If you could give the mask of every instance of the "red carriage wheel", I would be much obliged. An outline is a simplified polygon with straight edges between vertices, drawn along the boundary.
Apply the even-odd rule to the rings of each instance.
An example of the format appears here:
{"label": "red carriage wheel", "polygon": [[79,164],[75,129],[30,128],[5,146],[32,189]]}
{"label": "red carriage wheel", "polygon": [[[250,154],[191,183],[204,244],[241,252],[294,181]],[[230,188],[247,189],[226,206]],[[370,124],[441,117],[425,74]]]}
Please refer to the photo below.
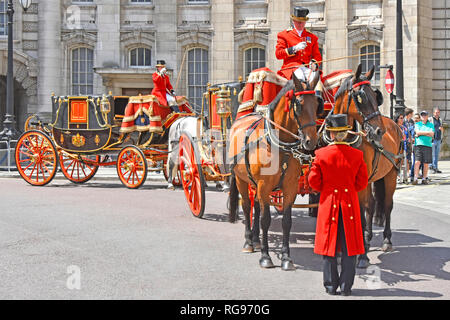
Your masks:
{"label": "red carriage wheel", "polygon": [[99,167],[99,166],[95,164],[100,162],[100,155],[88,156],[82,156],[79,158],[71,157],[64,153],[65,152],[60,152],[59,159],[60,166],[63,173],[66,178],[71,181],[75,183],[83,183],[89,181],[96,173]]}
{"label": "red carriage wheel", "polygon": [[48,184],[54,177],[57,171],[58,164],[56,147],[51,140],[45,133],[35,130],[31,130],[22,134],[19,139],[15,151],[16,166],[19,173],[25,181],[32,185],[41,186]]}
{"label": "red carriage wheel", "polygon": [[276,204],[279,204],[274,206],[274,207],[276,211],[279,215],[283,214],[283,193],[281,190],[279,191],[272,192],[271,197],[271,201]]}
{"label": "red carriage wheel", "polygon": [[138,148],[134,146],[125,146],[120,152],[118,156],[117,163],[117,172],[120,179],[123,184],[128,188],[132,189],[136,189],[143,185],[146,179],[147,175],[148,167],[146,158],[143,152]]}
{"label": "red carriage wheel", "polygon": [[179,161],[181,180],[185,194],[187,200],[192,213],[192,214],[200,219],[203,215],[205,207],[205,190],[206,184],[200,163],[200,158],[194,146],[193,139],[187,134],[185,133],[181,135],[179,142]]}

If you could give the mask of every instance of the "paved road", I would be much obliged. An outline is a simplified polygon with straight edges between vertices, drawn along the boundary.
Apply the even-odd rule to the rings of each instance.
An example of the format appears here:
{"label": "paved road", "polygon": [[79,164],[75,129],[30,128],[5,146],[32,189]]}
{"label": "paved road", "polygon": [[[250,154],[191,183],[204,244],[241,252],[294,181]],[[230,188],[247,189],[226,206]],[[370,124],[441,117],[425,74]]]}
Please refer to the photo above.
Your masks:
{"label": "paved road", "polygon": [[[140,190],[127,190],[115,179],[100,179],[77,186],[60,178],[45,187],[33,187],[16,178],[0,178],[0,295],[0,299],[98,299],[122,298],[127,299],[395,299],[450,299],[450,227],[449,202],[450,188],[447,175],[442,175],[429,186],[400,186],[397,194],[392,220],[394,252],[381,253],[382,230],[377,227],[369,256],[373,265],[369,270],[358,271],[353,297],[329,297],[322,290],[321,257],[313,254],[315,219],[308,216],[306,211],[295,210],[291,238],[291,251],[297,270],[293,272],[284,272],[279,268],[263,271],[258,264],[260,254],[242,254],[240,250],[243,243],[243,226],[241,222],[232,225],[226,221],[226,195],[217,191],[211,186],[207,192],[207,207],[204,220],[195,218],[189,213],[182,190],[166,191],[163,182],[150,181]],[[281,218],[274,214],[270,234],[271,255],[275,264],[280,265],[277,255],[281,247]]]}

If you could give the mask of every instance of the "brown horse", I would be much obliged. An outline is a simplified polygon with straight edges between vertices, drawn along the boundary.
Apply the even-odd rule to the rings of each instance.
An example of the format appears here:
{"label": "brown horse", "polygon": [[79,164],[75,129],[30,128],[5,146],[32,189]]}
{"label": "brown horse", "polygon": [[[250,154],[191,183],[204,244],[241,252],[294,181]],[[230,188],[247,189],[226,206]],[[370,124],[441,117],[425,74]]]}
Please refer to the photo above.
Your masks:
{"label": "brown horse", "polygon": [[[313,150],[317,143],[316,119],[324,101],[313,91],[319,79],[319,73],[315,72],[312,76],[312,80],[303,79],[299,80],[296,76],[284,86],[273,102],[268,105],[270,116],[270,121],[261,114],[254,113],[236,120],[230,130],[230,138],[229,157],[231,161],[232,174],[230,193],[230,222],[235,222],[238,209],[238,192],[242,197],[242,203],[245,219],[245,241],[243,252],[253,252],[255,248],[259,246],[259,210],[262,209],[261,218],[262,237],[260,266],[264,268],[274,267],[268,251],[268,231],[271,223],[270,206],[270,195],[272,191],[278,188],[283,191],[283,212],[282,225],[283,233],[282,260],[281,266],[283,270],[291,270],[295,269],[290,257],[289,238],[292,221],[291,215],[292,205],[296,200],[298,180],[301,170],[301,162],[295,158],[304,155],[300,150]],[[249,195],[249,185],[253,185],[256,190],[256,198],[253,231],[251,227],[250,215],[251,205]],[[274,131],[283,127],[278,133]]]}
{"label": "brown horse", "polygon": [[401,163],[402,138],[400,129],[392,120],[381,115],[377,107],[382,104],[382,93],[370,87],[370,81],[373,76],[374,68],[365,74],[361,76],[361,64],[354,76],[346,80],[336,94],[336,101],[334,113],[346,113],[350,119],[354,119],[363,129],[366,133],[366,137],[361,139],[358,149],[363,151],[364,159],[368,169],[369,181],[369,186],[358,194],[360,204],[362,224],[364,234],[366,253],[358,258],[358,268],[365,268],[370,263],[367,255],[372,237],[372,222],[375,205],[375,200],[373,196],[371,183],[374,184],[377,203],[377,212],[386,219],[384,234],[384,240],[382,249],[386,251],[392,249],[390,222],[390,217],[393,206],[393,196],[396,186],[397,171]]}

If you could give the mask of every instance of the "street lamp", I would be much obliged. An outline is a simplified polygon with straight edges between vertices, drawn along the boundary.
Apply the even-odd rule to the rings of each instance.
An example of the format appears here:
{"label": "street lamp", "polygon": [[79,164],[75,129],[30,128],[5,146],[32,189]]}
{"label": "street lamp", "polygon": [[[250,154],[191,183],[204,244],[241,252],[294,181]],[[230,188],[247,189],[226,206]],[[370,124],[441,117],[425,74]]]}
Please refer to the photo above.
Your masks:
{"label": "street lamp", "polygon": [[404,106],[404,89],[403,66],[403,43],[402,20],[402,0],[397,0],[397,5],[396,12],[397,14],[396,21],[396,80],[397,84],[396,89],[396,98],[395,113],[404,115],[405,104]]}
{"label": "street lamp", "polygon": [[[13,4],[13,0],[9,0],[7,9],[8,21],[8,52],[7,75],[7,82],[6,105],[6,111],[4,123],[4,128],[2,132],[0,132],[0,140],[11,140],[18,137],[18,133],[15,127],[16,125],[14,114],[14,89],[13,66],[13,17],[14,13]],[[19,0],[22,7],[25,12],[31,6],[32,0]]]}

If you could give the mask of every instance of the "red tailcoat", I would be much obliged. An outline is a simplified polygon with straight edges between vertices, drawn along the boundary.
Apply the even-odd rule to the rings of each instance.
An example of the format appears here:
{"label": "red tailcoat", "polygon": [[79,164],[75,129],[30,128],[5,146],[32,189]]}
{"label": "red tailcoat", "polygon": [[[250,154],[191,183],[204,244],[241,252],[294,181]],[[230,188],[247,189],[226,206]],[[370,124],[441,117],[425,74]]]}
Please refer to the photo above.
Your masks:
{"label": "red tailcoat", "polygon": [[158,72],[154,72],[152,76],[154,85],[154,87],[151,93],[151,94],[156,96],[157,97],[160,104],[164,106],[168,106],[168,103],[166,97],[166,93],[171,92],[169,91],[174,89],[173,88],[170,82],[170,79],[168,75],[163,75],[165,76],[160,75]]}
{"label": "red tailcoat", "polygon": [[338,227],[339,207],[341,209],[348,253],[349,256],[363,254],[365,250],[364,246],[359,203],[357,192],[366,188],[368,181],[367,167],[364,161],[362,152],[347,145],[341,144],[335,144],[319,149],[315,153],[316,156],[309,174],[308,181],[313,190],[321,191],[316,228],[315,244],[314,253],[327,256],[335,256]]}
{"label": "red tailcoat", "polygon": [[[278,74],[290,80],[293,73],[299,65],[305,64],[308,65],[313,58],[318,62],[323,61],[319,50],[318,37],[304,29],[301,38],[296,29],[290,28],[279,33],[276,47],[276,58],[283,61],[283,65]],[[296,45],[301,42],[306,42],[307,44],[306,48],[292,55],[289,55],[287,49]]]}

